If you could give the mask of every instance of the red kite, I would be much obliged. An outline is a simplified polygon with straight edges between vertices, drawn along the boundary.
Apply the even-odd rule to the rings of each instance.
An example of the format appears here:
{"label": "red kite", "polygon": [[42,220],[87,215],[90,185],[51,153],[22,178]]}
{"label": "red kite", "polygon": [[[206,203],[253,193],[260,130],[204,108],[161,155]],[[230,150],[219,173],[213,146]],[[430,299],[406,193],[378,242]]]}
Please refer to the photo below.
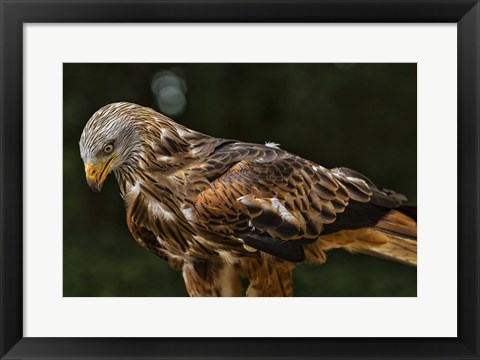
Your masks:
{"label": "red kite", "polygon": [[212,137],[186,128],[152,109],[123,102],[108,105],[98,110],[86,124],[80,139],[80,149],[89,186],[99,192],[110,171],[116,176],[126,207],[128,228],[139,244],[168,262],[174,269],[182,271],[189,296],[241,296],[241,276],[249,280],[247,296],[291,296],[293,292],[291,273],[297,263],[304,262],[321,264],[326,261],[326,251],[336,248],[377,256],[416,266],[416,209],[401,205],[407,199],[399,193],[378,187],[361,173],[345,168],[328,169],[281,149],[273,142],[262,145]]}

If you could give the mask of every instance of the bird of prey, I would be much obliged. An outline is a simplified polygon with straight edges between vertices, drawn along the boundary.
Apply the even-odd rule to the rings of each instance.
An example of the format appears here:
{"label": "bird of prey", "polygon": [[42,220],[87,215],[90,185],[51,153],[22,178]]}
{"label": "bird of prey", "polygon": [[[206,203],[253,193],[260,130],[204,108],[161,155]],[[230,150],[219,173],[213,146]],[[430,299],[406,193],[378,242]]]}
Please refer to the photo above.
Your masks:
{"label": "bird of prey", "polygon": [[377,186],[365,176],[348,168],[326,168],[281,149],[274,143],[257,144],[212,137],[187,128],[150,108],[127,102],[118,102],[101,107],[86,123],[79,143],[88,185],[95,191],[100,191],[108,173],[114,173],[126,206],[128,228],[137,243],[167,261],[170,266],[182,272],[188,294],[192,296],[242,296],[241,277],[249,280],[246,296],[293,296],[292,271],[299,262],[318,264],[325,263],[327,250],[338,248],[385,258],[416,266],[416,208],[401,205],[407,199],[401,194]]}

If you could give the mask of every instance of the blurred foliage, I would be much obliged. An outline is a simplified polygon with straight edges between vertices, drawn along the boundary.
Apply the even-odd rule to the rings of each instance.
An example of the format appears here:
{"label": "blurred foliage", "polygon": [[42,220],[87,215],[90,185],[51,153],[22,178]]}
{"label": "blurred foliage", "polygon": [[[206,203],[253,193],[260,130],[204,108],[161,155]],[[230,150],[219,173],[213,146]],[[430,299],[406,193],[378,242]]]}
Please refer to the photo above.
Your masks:
{"label": "blurred foliage", "polygon": [[[269,140],[281,144],[282,148],[327,167],[346,166],[362,172],[379,185],[404,193],[414,205],[416,200],[416,64],[64,64],[64,225],[64,296],[186,296],[181,274],[170,269],[163,261],[136,244],[126,227],[124,208],[115,179],[110,175],[101,194],[94,193],[87,187],[82,162],[79,155],[78,141],[85,123],[98,108],[111,102],[128,101],[151,107],[168,114],[176,121],[191,128],[214,136],[262,143]],[[417,279],[415,268],[366,256],[349,254],[341,250],[329,252],[328,262],[322,266],[300,265],[294,274],[296,296],[416,296]]]}

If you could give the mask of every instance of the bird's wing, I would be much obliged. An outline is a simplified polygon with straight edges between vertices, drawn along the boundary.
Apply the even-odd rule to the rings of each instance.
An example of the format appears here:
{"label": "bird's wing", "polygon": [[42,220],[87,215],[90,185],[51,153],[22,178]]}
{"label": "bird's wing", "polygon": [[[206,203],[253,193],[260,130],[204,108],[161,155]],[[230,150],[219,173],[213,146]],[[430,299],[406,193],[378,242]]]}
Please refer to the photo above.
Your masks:
{"label": "bird's wing", "polygon": [[[281,150],[259,146],[254,148],[250,145],[236,145],[228,149],[231,158],[239,160],[233,164],[228,162],[229,167],[219,176],[212,181],[209,188],[198,195],[195,202],[195,207],[200,225],[209,231],[227,236],[232,236],[243,239],[246,245],[290,261],[301,261],[305,258],[302,245],[313,242],[321,235],[343,230],[374,226],[383,215],[401,203],[401,195],[379,189],[370,180],[351,170],[342,168],[329,170],[304,159]],[[243,161],[235,154],[242,151],[257,154]]]}

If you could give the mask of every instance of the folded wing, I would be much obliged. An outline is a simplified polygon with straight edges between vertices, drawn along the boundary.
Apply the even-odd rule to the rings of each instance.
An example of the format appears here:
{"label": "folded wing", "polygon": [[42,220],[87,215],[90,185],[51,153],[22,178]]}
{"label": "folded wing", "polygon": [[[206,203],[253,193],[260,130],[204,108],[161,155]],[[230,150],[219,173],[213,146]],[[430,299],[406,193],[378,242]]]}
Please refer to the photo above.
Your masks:
{"label": "folded wing", "polygon": [[195,202],[195,207],[200,224],[209,231],[226,236],[232,236],[242,239],[246,245],[292,262],[299,262],[305,260],[304,245],[314,243],[320,236],[341,231],[375,226],[381,218],[393,208],[398,207],[405,198],[391,191],[378,188],[366,177],[350,169],[340,168],[330,170],[279,149],[267,148],[257,144],[256,152],[249,148],[255,145],[236,143],[221,151],[239,151],[243,148],[245,154],[255,153],[256,157],[233,157],[236,161],[225,168],[224,172],[213,180],[209,188],[199,194]]}

